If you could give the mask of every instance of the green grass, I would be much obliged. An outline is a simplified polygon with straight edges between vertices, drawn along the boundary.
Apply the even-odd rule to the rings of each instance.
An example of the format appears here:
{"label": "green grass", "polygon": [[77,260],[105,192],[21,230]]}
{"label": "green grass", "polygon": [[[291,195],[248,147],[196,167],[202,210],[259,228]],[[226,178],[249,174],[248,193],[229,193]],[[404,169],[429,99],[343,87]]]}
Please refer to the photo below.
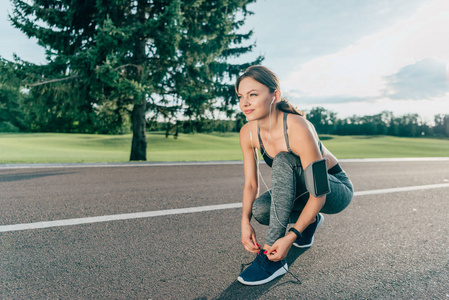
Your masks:
{"label": "green grass", "polygon": [[[132,135],[102,135],[80,134],[38,133],[31,134],[0,134],[0,163],[35,163],[58,162],[124,162],[129,161]],[[197,134],[191,135],[182,133],[176,140],[172,136],[166,139],[164,134],[150,133],[147,137],[147,161],[190,161],[223,160],[242,160],[238,138],[238,134]]]}
{"label": "green grass", "polygon": [[449,156],[449,139],[429,138],[410,138],[387,136],[322,136],[321,138],[326,147],[338,158],[384,158],[407,157],[445,157]]}
{"label": "green grass", "polygon": [[[131,135],[100,135],[78,134],[38,133],[23,133],[19,134],[0,134],[0,163],[20,163],[85,162],[124,162],[129,161],[131,142]],[[419,138],[404,138],[385,136],[322,136],[323,143],[339,158],[371,158],[394,157],[444,157],[449,155],[449,139]],[[172,137],[166,138],[164,134],[158,133],[151,133],[147,135],[148,144],[147,161],[198,161],[221,160],[242,160],[237,133],[213,134],[180,134],[177,140]]]}

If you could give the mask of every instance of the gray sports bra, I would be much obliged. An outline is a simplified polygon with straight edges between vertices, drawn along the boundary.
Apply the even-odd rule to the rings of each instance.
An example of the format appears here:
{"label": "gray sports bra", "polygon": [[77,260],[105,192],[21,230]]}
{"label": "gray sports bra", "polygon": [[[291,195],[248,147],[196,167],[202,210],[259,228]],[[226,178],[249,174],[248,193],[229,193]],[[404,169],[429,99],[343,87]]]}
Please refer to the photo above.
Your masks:
{"label": "gray sports bra", "polygon": [[[260,151],[262,154],[263,158],[267,165],[271,167],[273,162],[273,157],[269,156],[264,147],[260,135],[260,129],[258,125],[257,130],[260,147]],[[287,131],[287,119],[288,113],[284,112],[283,123],[284,136],[285,138],[287,148],[289,153],[291,153],[296,156],[300,157],[294,153],[289,146],[289,143]],[[323,155],[322,143],[319,140],[319,146],[321,154]]]}

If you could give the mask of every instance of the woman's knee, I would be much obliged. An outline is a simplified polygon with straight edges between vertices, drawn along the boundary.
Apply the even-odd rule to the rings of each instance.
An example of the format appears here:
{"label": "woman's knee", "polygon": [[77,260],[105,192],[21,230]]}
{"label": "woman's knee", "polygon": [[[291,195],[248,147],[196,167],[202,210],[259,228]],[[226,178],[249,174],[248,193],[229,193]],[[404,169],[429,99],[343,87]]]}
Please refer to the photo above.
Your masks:
{"label": "woman's knee", "polygon": [[353,193],[350,189],[345,186],[346,187],[342,188],[344,192],[340,190],[340,191],[341,192],[332,194],[332,193],[327,195],[325,204],[321,210],[321,212],[328,214],[335,214],[339,213],[348,207],[351,202],[352,202],[353,197]]}
{"label": "woman's knee", "polygon": [[257,199],[253,204],[252,209],[252,215],[256,221],[263,225],[269,225],[270,213],[271,203],[265,201],[261,201],[261,199]]}
{"label": "woman's knee", "polygon": [[281,151],[274,157],[273,162],[273,168],[275,168],[280,165],[283,166],[283,165],[287,165],[291,167],[294,167],[300,164],[299,158],[292,154],[292,153],[284,151]]}

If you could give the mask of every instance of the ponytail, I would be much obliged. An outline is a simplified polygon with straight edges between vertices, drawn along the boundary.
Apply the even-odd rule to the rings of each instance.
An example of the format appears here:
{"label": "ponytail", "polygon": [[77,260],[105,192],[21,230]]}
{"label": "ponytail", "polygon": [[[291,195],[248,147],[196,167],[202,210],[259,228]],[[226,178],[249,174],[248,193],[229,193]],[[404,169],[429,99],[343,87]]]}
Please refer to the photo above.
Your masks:
{"label": "ponytail", "polygon": [[292,105],[284,98],[283,98],[276,104],[276,108],[281,111],[284,112],[299,115],[305,118],[305,114],[304,112],[299,110]]}

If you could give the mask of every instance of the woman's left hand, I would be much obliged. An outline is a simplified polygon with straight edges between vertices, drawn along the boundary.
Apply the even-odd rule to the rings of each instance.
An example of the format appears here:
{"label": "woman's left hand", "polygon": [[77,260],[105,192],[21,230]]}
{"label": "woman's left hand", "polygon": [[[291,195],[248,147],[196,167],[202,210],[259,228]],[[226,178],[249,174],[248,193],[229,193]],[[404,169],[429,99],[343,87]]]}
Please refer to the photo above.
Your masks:
{"label": "woman's left hand", "polygon": [[287,255],[293,243],[289,235],[284,237],[279,239],[272,245],[267,254],[268,259],[272,261],[279,261],[285,258],[286,258]]}

